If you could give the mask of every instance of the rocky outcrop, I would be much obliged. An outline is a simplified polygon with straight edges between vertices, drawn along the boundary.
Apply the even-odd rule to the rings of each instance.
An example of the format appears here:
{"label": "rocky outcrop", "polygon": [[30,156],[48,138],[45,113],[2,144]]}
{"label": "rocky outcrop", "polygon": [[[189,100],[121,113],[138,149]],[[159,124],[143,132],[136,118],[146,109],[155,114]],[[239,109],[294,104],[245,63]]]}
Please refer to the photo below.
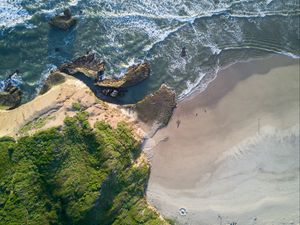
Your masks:
{"label": "rocky outcrop", "polygon": [[150,66],[148,62],[146,62],[131,66],[125,74],[121,79],[103,79],[105,68],[105,62],[97,57],[96,53],[89,53],[83,56],[76,59],[70,63],[64,64],[58,69],[62,72],[66,73],[70,75],[74,75],[77,73],[81,73],[88,77],[93,79],[96,81],[95,85],[103,88],[112,89],[110,90],[116,89],[125,88],[133,86],[146,79],[150,74]]}
{"label": "rocky outcrop", "polygon": [[41,95],[47,92],[51,87],[62,83],[65,82],[66,79],[64,74],[58,71],[54,71],[53,73],[52,71],[45,81],[42,88],[41,89],[39,94]]}
{"label": "rocky outcrop", "polygon": [[70,63],[63,64],[63,65],[59,67],[60,71],[70,75],[74,75],[77,73],[83,73],[84,75],[93,79],[99,79],[104,73],[105,67],[104,69],[105,63],[105,62],[98,57],[96,53],[92,52],[93,53],[88,53],[85,55],[76,59]]}
{"label": "rocky outcrop", "polygon": [[22,91],[17,87],[12,85],[12,83],[8,80],[3,92],[0,92],[0,109],[11,109],[15,108],[21,104],[22,95]]}
{"label": "rocky outcrop", "polygon": [[171,117],[173,110],[176,106],[176,97],[175,93],[171,88],[164,84],[158,90],[151,94],[147,96],[136,104],[133,107],[137,113],[139,119],[145,123],[151,125],[155,123],[159,124],[163,126],[167,125],[168,122]]}
{"label": "rocky outcrop", "polygon": [[149,77],[150,73],[150,65],[148,62],[144,62],[136,65],[134,65],[128,68],[128,70],[124,76],[120,79],[107,79],[101,80],[96,83],[97,86],[109,88],[126,88],[135,85]]}
{"label": "rocky outcrop", "polygon": [[65,9],[63,13],[63,15],[57,15],[50,19],[49,24],[53,26],[62,30],[67,30],[73,26],[76,25],[77,22],[75,18],[72,17],[71,12],[69,9]]}
{"label": "rocky outcrop", "polygon": [[123,96],[126,91],[126,88],[136,85],[150,76],[150,64],[147,62],[145,62],[129,67],[128,70],[122,78],[118,79],[103,79],[105,68],[105,62],[99,58],[95,52],[92,52],[80,57],[69,63],[64,64],[60,66],[58,70],[63,73],[71,75],[81,80],[87,84],[90,88],[94,90],[98,88],[102,95],[108,96],[114,98],[118,97]]}

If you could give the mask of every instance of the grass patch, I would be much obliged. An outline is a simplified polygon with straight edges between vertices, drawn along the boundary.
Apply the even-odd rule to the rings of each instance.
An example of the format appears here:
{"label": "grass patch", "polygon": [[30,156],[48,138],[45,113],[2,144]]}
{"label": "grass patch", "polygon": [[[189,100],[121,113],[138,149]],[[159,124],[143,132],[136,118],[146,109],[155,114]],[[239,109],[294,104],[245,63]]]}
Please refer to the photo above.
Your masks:
{"label": "grass patch", "polygon": [[20,134],[23,135],[27,135],[29,131],[34,130],[40,129],[46,125],[47,121],[48,121],[55,118],[55,116],[47,116],[45,117],[41,117],[32,121],[31,121],[23,126],[19,131]]}

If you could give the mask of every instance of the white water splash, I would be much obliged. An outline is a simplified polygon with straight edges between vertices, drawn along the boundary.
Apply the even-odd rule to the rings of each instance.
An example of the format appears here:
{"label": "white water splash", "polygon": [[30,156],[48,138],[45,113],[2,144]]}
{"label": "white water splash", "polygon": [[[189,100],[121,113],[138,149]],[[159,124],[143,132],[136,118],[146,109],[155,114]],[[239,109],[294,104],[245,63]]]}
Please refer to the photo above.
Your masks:
{"label": "white water splash", "polygon": [[7,27],[5,28],[17,26],[15,25],[20,24],[24,23],[32,17],[28,14],[28,13],[21,5],[22,0],[9,1],[11,0],[1,0],[0,3],[0,28],[3,27]]}

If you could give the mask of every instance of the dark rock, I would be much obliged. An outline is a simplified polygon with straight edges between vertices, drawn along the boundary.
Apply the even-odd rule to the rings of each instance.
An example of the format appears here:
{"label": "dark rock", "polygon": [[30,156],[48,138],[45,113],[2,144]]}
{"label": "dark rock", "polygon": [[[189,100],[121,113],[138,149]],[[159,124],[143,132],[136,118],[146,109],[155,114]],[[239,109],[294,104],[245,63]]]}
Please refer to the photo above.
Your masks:
{"label": "dark rock", "polygon": [[146,62],[131,66],[126,73],[121,79],[104,79],[105,63],[103,60],[101,60],[95,52],[87,52],[87,54],[72,61],[72,62],[61,65],[58,69],[60,72],[71,75],[82,81],[89,86],[92,91],[97,95],[102,95],[114,98],[119,97],[124,95],[127,90],[127,87],[133,86],[146,79],[150,74],[150,66],[148,62]]}
{"label": "dark rock", "polygon": [[63,13],[66,18],[69,19],[73,16],[72,15],[70,9],[65,9]]}
{"label": "dark rock", "polygon": [[139,119],[144,122],[148,124],[152,125],[155,123],[159,124],[161,126],[165,126],[168,122],[172,115],[173,110],[176,106],[176,97],[175,93],[171,88],[166,85],[163,84],[160,88],[160,89],[151,94],[147,96],[132,107],[136,110]]}
{"label": "dark rock", "polygon": [[131,66],[126,73],[121,79],[104,79],[100,81],[97,82],[96,85],[102,87],[121,88],[125,88],[133,86],[144,80],[149,77],[150,73],[150,66],[148,62],[144,62],[136,65]]}
{"label": "dark rock", "polygon": [[50,19],[49,24],[53,26],[63,30],[67,30],[73,26],[76,25],[77,22],[75,18],[72,17],[71,12],[69,9],[65,9],[63,13],[63,15],[57,15]]}
{"label": "dark rock", "polygon": [[22,96],[22,91],[17,87],[12,84],[10,79],[13,74],[9,76],[9,77],[5,82],[4,92],[0,92],[0,109],[11,109],[15,108],[21,104]]}
{"label": "dark rock", "polygon": [[121,92],[119,90],[110,88],[106,88],[102,90],[102,94],[106,95],[104,96],[109,96],[115,98],[119,96],[121,96]]}
{"label": "dark rock", "polygon": [[180,56],[183,57],[183,58],[187,56],[186,47],[183,47],[181,52]]}
{"label": "dark rock", "polygon": [[99,75],[103,76],[105,68],[104,69],[105,63],[103,60],[99,59],[96,53],[92,52],[85,55],[74,60],[73,62],[65,64],[59,67],[59,70],[70,75],[74,75],[77,73],[82,73],[86,76],[91,78],[97,80],[99,79]]}
{"label": "dark rock", "polygon": [[105,96],[109,96],[111,92],[111,90],[109,89],[103,89],[102,92]]}
{"label": "dark rock", "polygon": [[112,97],[117,97],[119,93],[117,90],[113,90],[110,95]]}
{"label": "dark rock", "polygon": [[54,71],[53,73],[52,71],[45,81],[42,88],[41,89],[39,94],[41,95],[45,93],[49,90],[50,90],[52,86],[57,85],[61,83],[65,82],[65,76],[64,74],[59,72],[60,71]]}

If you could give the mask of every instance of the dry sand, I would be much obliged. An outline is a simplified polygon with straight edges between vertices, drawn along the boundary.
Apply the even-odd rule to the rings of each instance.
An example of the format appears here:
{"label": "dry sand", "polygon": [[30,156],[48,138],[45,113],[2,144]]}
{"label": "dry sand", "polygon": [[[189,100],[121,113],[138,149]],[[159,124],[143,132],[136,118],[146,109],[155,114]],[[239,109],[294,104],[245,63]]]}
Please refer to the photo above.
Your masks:
{"label": "dry sand", "polygon": [[[299,224],[299,60],[292,59],[281,56],[274,56],[267,59],[262,59],[249,62],[238,63],[219,72],[218,76],[208,87],[204,92],[196,94],[178,104],[173,116],[168,126],[158,131],[155,136],[146,143],[144,151],[153,156],[151,160],[152,168],[147,192],[148,200],[165,216],[176,219],[181,224],[195,224],[199,225],[228,224],[235,222],[242,225],[251,224]],[[188,214],[182,217],[178,211],[182,207],[186,208]]]}

